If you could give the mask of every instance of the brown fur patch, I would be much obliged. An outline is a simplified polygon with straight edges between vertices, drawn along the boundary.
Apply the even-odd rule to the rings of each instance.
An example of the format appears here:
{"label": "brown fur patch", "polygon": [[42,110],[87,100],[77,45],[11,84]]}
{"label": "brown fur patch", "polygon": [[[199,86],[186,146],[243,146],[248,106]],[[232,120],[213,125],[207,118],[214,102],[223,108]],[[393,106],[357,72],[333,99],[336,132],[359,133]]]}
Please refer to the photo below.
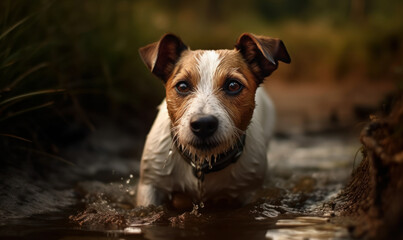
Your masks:
{"label": "brown fur patch", "polygon": [[190,87],[194,89],[197,85],[199,81],[200,77],[197,70],[196,66],[197,66],[196,52],[188,50],[183,53],[181,58],[178,62],[171,76],[168,80],[165,86],[168,111],[173,125],[177,126],[179,120],[182,116],[186,110],[186,102],[193,96],[190,94],[187,96],[183,96],[177,93],[175,87],[178,83],[182,81],[186,81],[190,83]]}
{"label": "brown fur patch", "polygon": [[219,91],[218,97],[221,103],[225,106],[235,125],[239,130],[245,131],[250,122],[255,106],[255,93],[258,86],[254,76],[249,69],[248,65],[247,65],[239,52],[235,50],[219,50],[218,53],[223,57],[219,66],[216,76],[221,87],[223,86],[228,78],[232,78],[237,80],[244,85],[243,89],[238,95],[232,96],[227,94],[223,91]]}

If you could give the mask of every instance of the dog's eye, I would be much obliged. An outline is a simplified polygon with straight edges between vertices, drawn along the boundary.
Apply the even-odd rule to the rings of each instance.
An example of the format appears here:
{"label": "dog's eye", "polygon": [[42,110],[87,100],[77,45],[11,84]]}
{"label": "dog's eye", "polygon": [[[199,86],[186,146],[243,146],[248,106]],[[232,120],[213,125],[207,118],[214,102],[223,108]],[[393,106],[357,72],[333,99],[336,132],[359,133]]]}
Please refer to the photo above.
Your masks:
{"label": "dog's eye", "polygon": [[232,79],[228,79],[225,84],[223,89],[227,94],[234,95],[238,94],[243,89],[243,85],[236,80]]}
{"label": "dog's eye", "polygon": [[176,91],[181,94],[184,95],[188,94],[189,93],[191,89],[190,85],[186,82],[184,81],[180,81],[182,82],[177,83],[175,87]]}

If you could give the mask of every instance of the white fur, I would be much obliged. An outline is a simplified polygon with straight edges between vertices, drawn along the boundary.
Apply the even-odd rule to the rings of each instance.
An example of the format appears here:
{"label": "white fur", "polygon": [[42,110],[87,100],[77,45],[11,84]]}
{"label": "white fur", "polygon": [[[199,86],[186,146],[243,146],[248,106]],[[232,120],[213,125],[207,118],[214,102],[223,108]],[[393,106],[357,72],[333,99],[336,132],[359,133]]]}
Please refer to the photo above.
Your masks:
{"label": "white fur", "polygon": [[[193,149],[188,143],[193,141],[191,140],[196,137],[192,132],[189,126],[191,117],[197,114],[206,114],[215,116],[219,122],[218,128],[212,137],[212,141],[223,143],[222,145],[229,147],[230,145],[238,135],[238,132],[229,114],[216,96],[217,92],[221,90],[220,88],[215,89],[213,84],[215,75],[221,60],[220,56],[214,51],[205,51],[200,55],[198,55],[197,62],[197,67],[200,79],[195,91],[187,103],[187,109],[183,116],[179,120],[178,130],[176,130],[178,141],[184,149],[188,150],[190,153],[195,154],[197,150]],[[204,153],[206,158],[213,154],[215,149],[213,149],[208,153]],[[197,155],[201,155],[199,152]]]}
{"label": "white fur", "polygon": [[[166,100],[161,103],[158,115],[147,137],[145,147],[142,156],[140,178],[137,194],[137,203],[139,206],[156,205],[162,204],[165,200],[170,199],[172,192],[185,192],[191,196],[194,201],[204,201],[210,199],[231,198],[235,198],[245,203],[249,201],[253,193],[263,180],[267,170],[267,148],[274,126],[274,109],[271,101],[263,89],[259,88],[256,93],[256,107],[253,114],[252,121],[246,132],[246,141],[243,153],[236,163],[232,164],[220,171],[206,174],[203,183],[203,193],[201,196],[198,190],[196,177],[194,176],[190,166],[173,147],[170,130],[171,124],[167,109]],[[208,58],[214,58],[209,55]],[[205,67],[201,63],[200,66]]]}
{"label": "white fur", "polygon": [[209,50],[211,51],[203,51],[201,55],[198,55],[197,62],[197,67],[200,77],[200,83],[197,87],[200,93],[211,94],[213,93],[213,83],[214,77],[221,60],[220,56],[215,51]]}

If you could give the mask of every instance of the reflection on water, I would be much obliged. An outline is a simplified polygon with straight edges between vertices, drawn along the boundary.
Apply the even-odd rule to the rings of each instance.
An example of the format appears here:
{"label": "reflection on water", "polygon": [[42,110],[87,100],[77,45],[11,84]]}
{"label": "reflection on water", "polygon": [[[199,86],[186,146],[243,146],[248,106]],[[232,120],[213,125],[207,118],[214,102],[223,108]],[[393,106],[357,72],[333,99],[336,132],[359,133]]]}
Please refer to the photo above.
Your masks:
{"label": "reflection on water", "polygon": [[[27,218],[7,219],[0,226],[0,236],[24,239],[40,239],[44,236],[50,236],[57,239],[178,239],[336,239],[350,239],[345,227],[334,223],[333,218],[336,217],[327,203],[339,192],[351,172],[355,153],[358,148],[358,142],[335,135],[319,135],[276,139],[271,143],[269,155],[270,167],[270,179],[259,192],[255,202],[244,207],[236,209],[199,209],[200,216],[189,212],[179,213],[162,206],[154,207],[135,207],[134,203],[138,172],[138,162],[127,161],[127,156],[122,160],[116,152],[120,149],[103,148],[95,144],[109,145],[108,140],[94,138],[85,144],[92,144],[90,152],[86,146],[78,150],[76,146],[73,151],[66,154],[95,159],[92,161],[85,161],[91,174],[85,174],[85,167],[78,170],[80,176],[74,189],[63,189],[76,192],[76,202],[68,208],[61,208],[59,212],[42,214]],[[113,157],[113,161],[106,161],[105,154]],[[122,167],[129,162],[133,168]],[[128,143],[122,146],[129,147]]]}
{"label": "reflection on water", "polygon": [[310,240],[319,239],[350,239],[348,233],[345,228],[338,226],[333,224],[312,222],[308,220],[304,220],[298,218],[290,220],[281,220],[281,224],[275,226],[284,226],[288,228],[281,228],[268,230],[265,235],[266,239],[277,240],[295,240],[312,239]]}
{"label": "reflection on water", "polygon": [[277,240],[290,240],[313,239],[349,239],[348,233],[344,227],[338,226],[334,224],[329,223],[329,218],[306,216],[301,217],[297,217],[292,219],[281,219],[276,222],[277,229],[271,229],[267,231],[265,235],[266,239]]}

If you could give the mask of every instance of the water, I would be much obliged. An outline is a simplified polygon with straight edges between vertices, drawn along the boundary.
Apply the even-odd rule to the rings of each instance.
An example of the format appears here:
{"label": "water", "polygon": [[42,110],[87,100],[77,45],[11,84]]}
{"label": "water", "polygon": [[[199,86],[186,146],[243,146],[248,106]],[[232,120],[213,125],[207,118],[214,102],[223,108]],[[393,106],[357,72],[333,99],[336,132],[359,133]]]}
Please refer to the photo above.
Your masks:
{"label": "water", "polygon": [[124,131],[120,132],[112,127],[105,127],[82,142],[64,150],[64,155],[70,159],[75,159],[75,166],[60,165],[54,173],[47,176],[46,180],[32,181],[32,176],[25,171],[9,170],[8,174],[3,183],[8,189],[2,188],[1,197],[0,239],[81,239],[85,240],[96,239],[271,239],[350,239],[348,232],[331,208],[329,201],[337,195],[347,181],[353,167],[355,154],[359,147],[358,141],[353,138],[334,134],[301,135],[288,137],[277,137],[271,142],[269,157],[271,171],[269,180],[258,193],[253,203],[238,209],[212,209],[208,207],[198,209],[198,215],[191,212],[180,212],[161,206],[157,207],[135,208],[134,202],[138,177],[139,161],[133,157],[141,152],[142,141],[135,139]]}

